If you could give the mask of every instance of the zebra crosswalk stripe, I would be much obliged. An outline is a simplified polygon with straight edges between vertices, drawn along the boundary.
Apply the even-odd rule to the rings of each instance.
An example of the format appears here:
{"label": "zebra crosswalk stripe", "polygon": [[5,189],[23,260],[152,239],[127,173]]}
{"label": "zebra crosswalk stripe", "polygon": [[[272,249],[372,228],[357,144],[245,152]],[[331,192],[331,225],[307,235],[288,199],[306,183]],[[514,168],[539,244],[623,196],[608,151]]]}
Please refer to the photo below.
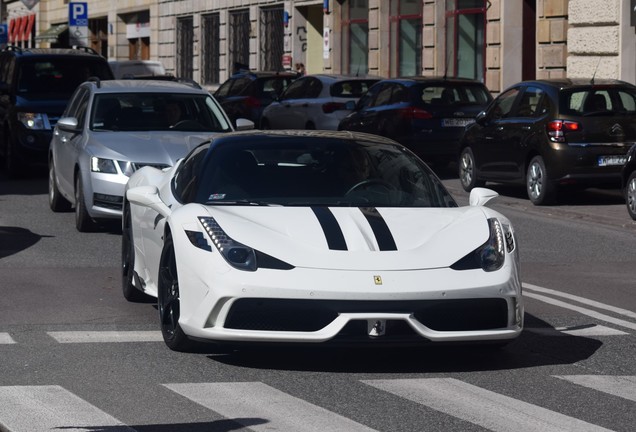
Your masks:
{"label": "zebra crosswalk stripe", "polygon": [[222,383],[163,384],[169,389],[227,418],[237,422],[245,427],[257,432],[274,430],[302,432],[370,432],[372,429],[347,418],[271,387],[261,382],[232,382]]}
{"label": "zebra crosswalk stripe", "polygon": [[0,430],[7,430],[13,432],[42,432],[54,430],[75,431],[95,431],[97,427],[106,429],[110,432],[134,432],[134,430],[70,392],[59,386],[9,386],[0,388]]}
{"label": "zebra crosswalk stripe", "polygon": [[636,402],[636,376],[610,376],[588,375],[572,375],[570,376],[554,376],[557,378],[561,379],[589,388]]}
{"label": "zebra crosswalk stripe", "polygon": [[496,432],[553,432],[569,430],[580,432],[591,432],[608,431],[608,429],[503,395],[451,378],[435,378],[429,379],[368,380],[361,381],[369,385],[474,424]]}
{"label": "zebra crosswalk stripe", "polygon": [[0,333],[0,344],[14,344],[15,342],[12,338],[9,333]]}
{"label": "zebra crosswalk stripe", "polygon": [[60,343],[107,343],[114,342],[118,343],[125,342],[157,342],[164,341],[160,331],[62,331],[60,332],[48,332],[46,333]]}

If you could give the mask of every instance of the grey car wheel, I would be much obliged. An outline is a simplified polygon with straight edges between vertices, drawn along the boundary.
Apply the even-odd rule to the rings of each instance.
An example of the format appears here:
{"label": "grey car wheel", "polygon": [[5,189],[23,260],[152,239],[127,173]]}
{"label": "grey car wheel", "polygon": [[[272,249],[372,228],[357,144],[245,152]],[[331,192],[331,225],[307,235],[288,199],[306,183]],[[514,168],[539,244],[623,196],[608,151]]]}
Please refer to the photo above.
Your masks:
{"label": "grey car wheel", "polygon": [[48,189],[48,198],[50,209],[54,212],[60,212],[69,211],[71,208],[71,203],[62,196],[57,186],[57,183],[55,169],[52,159],[49,164]]}
{"label": "grey car wheel", "polygon": [[79,232],[89,232],[95,229],[96,224],[95,223],[88,213],[86,209],[82,180],[80,175],[77,175],[75,182],[75,217],[76,227]]}
{"label": "grey car wheel", "polygon": [[483,187],[486,181],[478,180],[477,177],[476,165],[473,153],[470,147],[465,147],[461,153],[459,161],[459,178],[462,186],[465,191],[469,192],[476,187]]}
{"label": "grey car wheel", "polygon": [[554,202],[556,193],[555,185],[549,180],[544,160],[540,155],[533,157],[528,166],[526,173],[526,187],[528,196],[531,202],[535,205],[545,205]]}
{"label": "grey car wheel", "polygon": [[625,190],[625,196],[628,213],[629,213],[632,219],[636,220],[636,170],[630,174]]}

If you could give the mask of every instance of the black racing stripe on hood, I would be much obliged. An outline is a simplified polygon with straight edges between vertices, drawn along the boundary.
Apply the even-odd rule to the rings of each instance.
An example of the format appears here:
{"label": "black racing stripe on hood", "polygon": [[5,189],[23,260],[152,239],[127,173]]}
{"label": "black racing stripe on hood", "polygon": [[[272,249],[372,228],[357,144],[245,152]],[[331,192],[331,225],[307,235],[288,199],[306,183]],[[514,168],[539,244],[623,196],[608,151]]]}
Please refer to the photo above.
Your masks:
{"label": "black racing stripe on hood", "polygon": [[360,210],[366,218],[376,238],[379,247],[381,251],[386,251],[397,250],[397,247],[391,232],[386,222],[376,208],[372,207],[367,207],[363,208],[360,208]]}
{"label": "black racing stripe on hood", "polygon": [[342,231],[333,213],[327,207],[311,207],[321,226],[325,235],[329,249],[334,250],[347,250],[346,242]]}

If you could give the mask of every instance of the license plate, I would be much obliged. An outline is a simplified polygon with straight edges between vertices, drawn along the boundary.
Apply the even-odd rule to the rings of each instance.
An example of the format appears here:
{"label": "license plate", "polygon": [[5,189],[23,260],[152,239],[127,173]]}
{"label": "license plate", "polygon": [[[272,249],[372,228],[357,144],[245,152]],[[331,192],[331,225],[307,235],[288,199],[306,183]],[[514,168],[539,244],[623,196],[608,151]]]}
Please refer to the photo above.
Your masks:
{"label": "license plate", "polygon": [[623,165],[625,164],[627,160],[627,156],[625,155],[613,155],[609,156],[599,156],[598,159],[598,166],[610,166]]}
{"label": "license plate", "polygon": [[474,123],[474,119],[456,118],[450,118],[446,119],[442,119],[442,126],[445,127],[465,127],[473,123]]}

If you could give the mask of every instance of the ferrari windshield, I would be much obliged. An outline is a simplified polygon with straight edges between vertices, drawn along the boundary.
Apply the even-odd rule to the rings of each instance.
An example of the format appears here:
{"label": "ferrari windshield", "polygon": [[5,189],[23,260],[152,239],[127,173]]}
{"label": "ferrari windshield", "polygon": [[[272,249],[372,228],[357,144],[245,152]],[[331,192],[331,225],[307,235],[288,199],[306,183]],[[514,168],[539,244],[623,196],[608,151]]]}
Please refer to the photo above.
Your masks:
{"label": "ferrari windshield", "polygon": [[[205,157],[195,153],[185,160],[175,179],[175,193],[184,202],[196,202],[209,205],[358,206],[383,207],[457,207],[456,203],[430,169],[416,157],[401,147],[383,142],[333,139],[307,139],[287,137],[275,139],[270,137],[265,143],[261,140],[251,145],[245,141],[211,148]],[[202,165],[199,175],[188,175],[197,163],[198,156]]]}

